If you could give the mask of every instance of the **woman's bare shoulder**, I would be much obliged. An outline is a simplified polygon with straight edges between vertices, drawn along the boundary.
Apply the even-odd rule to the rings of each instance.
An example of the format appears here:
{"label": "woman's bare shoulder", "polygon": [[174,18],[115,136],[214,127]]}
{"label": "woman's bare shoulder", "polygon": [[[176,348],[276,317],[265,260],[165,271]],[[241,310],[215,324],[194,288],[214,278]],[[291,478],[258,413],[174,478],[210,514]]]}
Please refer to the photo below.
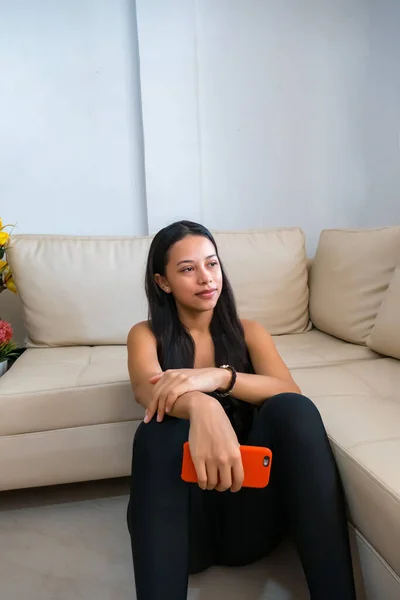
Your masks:
{"label": "woman's bare shoulder", "polygon": [[130,332],[134,330],[135,331],[142,331],[144,330],[151,331],[151,327],[149,322],[150,321],[146,320],[137,323],[131,327]]}
{"label": "woman's bare shoulder", "polygon": [[129,345],[138,341],[149,340],[155,340],[155,338],[150,325],[149,321],[141,321],[132,326],[128,334],[128,339],[127,341]]}
{"label": "woman's bare shoulder", "polygon": [[254,320],[248,319],[241,319],[241,323],[245,334],[245,338],[247,336],[251,337],[258,334],[258,333],[262,332],[265,334],[269,335],[265,328],[258,322]]}
{"label": "woman's bare shoulder", "polygon": [[128,335],[127,345],[128,357],[128,367],[131,381],[134,387],[142,381],[148,381],[149,377],[162,371],[158,360],[156,339],[147,320],[134,325],[131,329]]}

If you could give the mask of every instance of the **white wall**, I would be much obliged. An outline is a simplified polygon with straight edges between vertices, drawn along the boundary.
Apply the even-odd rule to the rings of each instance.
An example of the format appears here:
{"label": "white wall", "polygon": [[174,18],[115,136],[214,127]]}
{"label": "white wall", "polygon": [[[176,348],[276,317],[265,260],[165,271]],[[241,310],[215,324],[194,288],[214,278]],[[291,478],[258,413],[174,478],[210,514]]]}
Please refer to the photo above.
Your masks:
{"label": "white wall", "polygon": [[398,67],[400,52],[400,3],[396,0],[283,0],[276,2],[253,0],[137,0],[145,150],[147,199],[149,226],[152,233],[176,217],[198,218],[210,227],[220,229],[301,225],[307,233],[310,254],[314,251],[320,230],[326,227],[358,227],[400,223],[400,166],[399,143],[400,105],[400,71]]}
{"label": "white wall", "polygon": [[136,28],[134,2],[130,0],[3,0],[0,4],[0,213],[6,221],[18,222],[18,232],[81,234],[142,234],[147,232],[146,211],[144,195],[144,177]]}
{"label": "white wall", "polygon": [[396,0],[370,0],[368,4],[369,8],[369,56],[365,66],[365,83],[363,96],[360,100],[361,118],[360,132],[365,169],[367,176],[366,194],[359,211],[360,219],[367,227],[387,221],[400,224],[400,46],[400,2]]}
{"label": "white wall", "polygon": [[[137,0],[137,29],[134,0],[1,0],[0,5],[0,215],[7,221],[18,222],[19,232],[87,234],[151,234],[174,219],[191,218],[218,229],[301,225],[307,233],[309,254],[313,254],[320,230],[326,227],[369,227],[400,223],[400,163],[399,140],[400,112],[400,2],[396,0],[195,0]],[[0,302],[1,316],[20,321],[18,307],[10,293],[3,293]]]}
{"label": "white wall", "polygon": [[[400,222],[400,164],[399,155],[400,95],[400,34],[400,2],[396,0],[292,0],[137,0],[140,64],[140,77],[134,0],[4,0],[0,5],[0,211],[5,220],[18,222],[20,232],[107,234],[139,234],[152,232],[176,218],[192,218],[218,229],[300,225],[305,229],[312,253],[321,228],[337,226],[373,226]],[[144,167],[141,101],[143,106],[146,176]]]}

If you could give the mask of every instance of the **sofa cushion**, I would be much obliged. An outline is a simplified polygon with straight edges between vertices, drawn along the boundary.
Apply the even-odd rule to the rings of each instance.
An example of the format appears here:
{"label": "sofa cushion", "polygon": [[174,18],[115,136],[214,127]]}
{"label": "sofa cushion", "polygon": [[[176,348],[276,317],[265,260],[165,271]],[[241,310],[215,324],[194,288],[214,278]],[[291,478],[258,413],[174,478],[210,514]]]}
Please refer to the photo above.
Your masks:
{"label": "sofa cushion", "polygon": [[311,397],[320,411],[329,435],[342,478],[348,502],[351,521],[396,572],[400,572],[400,471],[400,362],[393,359],[384,358],[377,360],[356,361],[342,365],[294,370],[293,374],[303,393]]}
{"label": "sofa cushion", "polygon": [[260,231],[215,233],[215,237],[219,252],[230,281],[234,290],[240,316],[256,320],[265,326],[271,334],[288,334],[305,332],[309,326],[308,301],[309,300],[307,262],[305,248],[305,237],[301,229],[277,229]]}
{"label": "sofa cushion", "polygon": [[387,290],[384,296],[375,321],[375,324],[367,341],[367,345],[372,349],[382,354],[400,359],[400,266],[398,266],[394,274]]}
{"label": "sofa cushion", "polygon": [[[139,421],[125,421],[118,423],[109,423],[31,433],[20,435],[0,436],[0,491],[77,482],[128,476],[131,472],[132,442]],[[23,597],[33,599],[32,594]],[[2,588],[4,598],[4,584]],[[2,543],[4,538],[2,531]]]}
{"label": "sofa cushion", "polygon": [[371,230],[327,230],[322,232],[311,271],[310,282],[310,314],[313,324],[320,330],[344,340],[359,344],[365,344],[374,324],[377,313],[396,266],[400,250],[400,227],[393,227]]}
{"label": "sofa cushion", "polygon": [[9,435],[119,422],[142,418],[144,411],[134,400],[127,370],[127,350],[125,346],[113,347],[87,347],[36,349],[27,349],[13,366],[0,380],[0,435]]}
{"label": "sofa cushion", "polygon": [[23,307],[25,324],[28,337],[27,346],[109,345],[125,343],[130,326],[147,317],[147,303],[144,290],[144,272],[150,241],[149,237],[119,238],[20,235],[12,236],[8,257],[13,270]]}
{"label": "sofa cushion", "polygon": [[[0,378],[0,435],[10,435],[133,420],[143,418],[143,409],[135,402],[129,381],[126,346],[113,346],[48,348],[28,348],[6,375]],[[315,330],[304,334],[276,337],[275,341],[284,359],[290,367],[323,365],[341,362],[346,359],[361,360],[376,355],[367,348],[350,345]]]}
{"label": "sofa cushion", "polygon": [[[147,303],[144,290],[144,273],[151,237],[115,238],[23,235],[13,236],[8,254],[22,302],[29,347],[81,345],[106,345],[125,344],[129,327],[147,317]],[[282,334],[303,332],[308,326],[308,284],[304,234],[298,229],[240,233],[216,233],[216,239],[236,295],[240,314],[244,317],[257,319],[269,328],[272,333]]]}
{"label": "sofa cushion", "polygon": [[364,346],[349,343],[324,333],[316,329],[312,330],[299,335],[290,335],[274,336],[274,342],[279,352],[290,369],[302,368],[340,364],[350,361],[365,360],[376,358],[380,358],[379,354]]}

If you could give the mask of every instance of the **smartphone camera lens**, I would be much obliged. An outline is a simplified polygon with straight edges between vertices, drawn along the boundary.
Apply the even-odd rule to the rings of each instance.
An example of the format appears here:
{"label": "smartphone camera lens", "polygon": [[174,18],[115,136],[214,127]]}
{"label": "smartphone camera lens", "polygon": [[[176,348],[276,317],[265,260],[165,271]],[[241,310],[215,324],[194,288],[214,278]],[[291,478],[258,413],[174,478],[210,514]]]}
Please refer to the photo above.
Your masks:
{"label": "smartphone camera lens", "polygon": [[264,467],[268,467],[269,465],[270,460],[268,456],[265,456],[263,460],[263,465]]}

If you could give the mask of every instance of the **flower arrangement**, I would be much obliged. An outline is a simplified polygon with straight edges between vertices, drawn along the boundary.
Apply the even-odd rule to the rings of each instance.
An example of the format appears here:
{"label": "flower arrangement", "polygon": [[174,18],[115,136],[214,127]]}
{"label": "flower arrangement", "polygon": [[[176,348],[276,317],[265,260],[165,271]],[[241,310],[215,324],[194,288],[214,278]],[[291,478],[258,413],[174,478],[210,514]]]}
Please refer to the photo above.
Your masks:
{"label": "flower arrangement", "polygon": [[0,363],[7,360],[16,358],[20,355],[16,344],[12,340],[13,334],[13,330],[10,324],[6,321],[0,320]]}
{"label": "flower arrangement", "polygon": [[[2,219],[0,217],[0,293],[7,289],[17,294],[17,291],[10,267],[6,259],[6,248],[9,241],[10,233],[6,231],[11,225],[3,225]],[[6,361],[19,357],[19,351],[17,345],[12,341],[13,333],[11,325],[7,322],[0,319],[0,375],[4,372],[3,365],[7,365]]]}
{"label": "flower arrangement", "polygon": [[12,225],[3,225],[2,219],[0,217],[0,293],[6,289],[8,289],[17,294],[17,291],[11,270],[11,269],[6,259],[6,248],[9,240],[10,234],[5,230]]}

